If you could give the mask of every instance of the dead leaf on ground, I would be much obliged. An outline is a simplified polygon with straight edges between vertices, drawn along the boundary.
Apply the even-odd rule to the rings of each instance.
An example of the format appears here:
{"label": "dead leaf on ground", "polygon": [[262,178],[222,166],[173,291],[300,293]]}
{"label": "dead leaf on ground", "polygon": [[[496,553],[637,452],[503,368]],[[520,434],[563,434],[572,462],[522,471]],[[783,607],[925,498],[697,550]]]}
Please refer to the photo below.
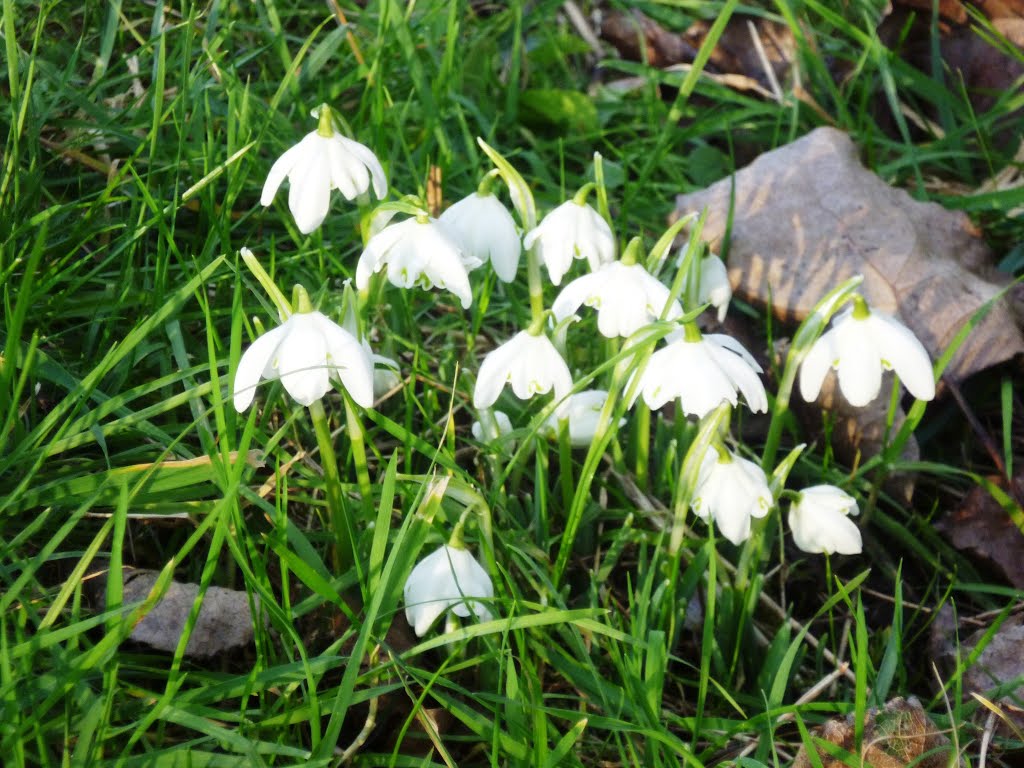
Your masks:
{"label": "dead leaf on ground", "polygon": [[[963,671],[962,684],[964,698],[969,699],[974,693],[985,697],[993,688],[1015,680],[1024,680],[1024,614],[1019,612],[1006,618],[990,638],[974,662]],[[973,655],[977,647],[990,632],[994,616],[989,615],[984,622],[973,621],[973,626],[982,625],[964,638],[958,628],[965,624],[964,620],[958,623],[954,610],[949,604],[943,604],[931,625],[929,641],[929,654],[937,666],[941,675],[947,678],[962,668]],[[1024,683],[993,702],[1017,729],[1024,728],[1024,711],[1019,707],[1024,700]]]}
{"label": "dead leaf on ground", "polygon": [[[212,586],[206,590],[198,616],[189,638],[184,655],[191,658],[208,658],[247,646],[253,641],[253,622],[250,607],[250,597],[244,592]],[[132,630],[129,639],[169,653],[175,651],[199,591],[199,584],[172,581],[163,597]],[[123,571],[123,605],[142,603],[148,596],[159,576],[159,572],[125,567]],[[94,593],[99,597],[101,610],[105,610],[105,577],[94,579]]]}
{"label": "dead leaf on ground", "polygon": [[[975,487],[965,497],[958,509],[952,510],[937,523],[936,528],[945,535],[956,549],[970,553],[996,568],[1010,585],[1018,589],[1024,589],[1024,534],[1009,514],[984,487]],[[997,486],[1004,490],[1019,503],[1024,497],[1024,472],[1013,478],[1009,489],[1004,478],[996,476],[988,478]]]}
{"label": "dead leaf on ground", "polygon": [[[898,697],[889,701],[881,709],[873,708],[868,711],[863,728],[859,762],[849,762],[832,756],[818,747],[818,757],[823,768],[838,768],[853,764],[871,765],[875,768],[907,768],[912,765],[921,768],[945,768],[950,762],[954,747],[931,721],[916,698],[905,699]],[[820,737],[854,756],[854,761],[858,759],[853,718],[853,713],[845,719],[829,720],[821,729]],[[815,764],[802,745],[792,764],[794,768],[810,768]]]}
{"label": "dead leaf on ground", "polygon": [[[890,186],[860,164],[854,144],[844,132],[820,127],[796,141],[761,156],[744,169],[702,191],[678,196],[673,219],[708,206],[709,214],[702,236],[720,253],[734,194],[734,205],[728,261],[730,279],[737,294],[748,301],[771,306],[774,314],[784,319],[801,321],[830,289],[857,273],[865,277],[862,290],[872,307],[896,315],[915,332],[936,360],[971,316],[1005,286],[969,270],[992,263],[991,254],[966,214],[914,199],[906,192]],[[945,374],[960,379],[1024,353],[1024,338],[1006,299],[997,303],[957,352]]]}
{"label": "dead leaf on ground", "polygon": [[[741,76],[726,82],[739,90],[751,90],[741,84],[747,80],[764,94],[776,94],[778,84],[787,80],[796,52],[796,42],[788,26],[760,17],[735,13],[729,20],[705,67],[707,74]],[[697,21],[682,33],[667,30],[638,10],[612,11],[605,16],[601,26],[601,37],[614,46],[623,59],[646,61],[650,66],[662,69],[681,64],[692,64],[711,29],[711,22]]]}

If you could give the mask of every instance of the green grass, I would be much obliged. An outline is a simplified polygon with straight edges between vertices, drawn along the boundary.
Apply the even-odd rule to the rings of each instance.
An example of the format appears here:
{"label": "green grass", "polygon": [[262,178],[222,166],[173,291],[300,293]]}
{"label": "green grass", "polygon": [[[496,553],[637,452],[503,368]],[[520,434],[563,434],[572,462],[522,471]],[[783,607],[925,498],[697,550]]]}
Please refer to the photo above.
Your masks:
{"label": "green grass", "polygon": [[[701,434],[694,423],[653,414],[648,430],[630,423],[590,454],[538,437],[544,402],[500,399],[518,428],[516,452],[493,452],[470,437],[472,388],[484,354],[529,322],[526,281],[506,286],[474,272],[474,306],[464,313],[449,293],[378,287],[366,319],[376,351],[399,360],[405,386],[363,416],[374,498],[356,502],[357,469],[339,395],[326,398],[360,559],[353,571],[335,573],[320,451],[308,415],[276,385],[261,385],[253,408],[239,415],[230,404],[232,373],[251,339],[278,322],[275,308],[237,253],[248,246],[284,292],[301,282],[323,312],[340,320],[342,290],[362,250],[360,210],[335,195],[326,224],[308,237],[296,230],[282,192],[268,210],[258,202],[272,160],[315,126],[308,112],[324,102],[382,159],[395,196],[426,193],[430,167],[440,166],[446,203],[472,192],[491,165],[476,140],[480,136],[524,174],[543,213],[593,177],[593,152],[600,152],[619,248],[637,234],[652,248],[679,193],[695,188],[822,123],[820,114],[790,95],[776,104],[691,74],[666,73],[606,56],[603,73],[640,75],[643,85],[626,93],[592,85],[588,51],[560,12],[561,3],[341,3],[347,28],[324,3],[4,2],[0,192],[0,758],[9,766],[133,766],[336,765],[347,748],[357,765],[633,765],[786,764],[816,724],[914,693],[972,762],[978,754],[977,700],[962,697],[961,668],[948,673],[941,696],[924,650],[933,611],[950,602],[963,614],[1006,607],[1021,598],[950,548],[933,528],[934,518],[995,468],[975,443],[955,452],[948,437],[969,433],[952,405],[930,403],[918,430],[923,454],[913,509],[888,496],[881,482],[901,464],[888,459],[870,474],[835,465],[826,445],[809,445],[791,469],[795,483],[835,482],[873,505],[862,556],[826,559],[791,549],[776,509],[763,530],[763,558],[748,572],[745,554],[690,517],[681,543],[670,536],[686,483],[685,451]],[[923,197],[931,177],[974,186],[1013,157],[1002,137],[1023,98],[1008,91],[988,113],[976,114],[960,89],[910,68],[874,34],[880,3],[780,2],[757,9],[795,29],[804,88],[834,124],[851,132],[872,168]],[[494,620],[415,638],[405,624],[401,588],[414,563],[445,540],[463,511],[487,507],[491,525],[469,525],[468,539],[495,579]],[[132,644],[127,636],[172,579],[246,590],[258,615],[251,647],[205,661]],[[1020,444],[1019,373],[976,385],[980,406],[1009,465]],[[1001,245],[1021,242],[1022,222],[1004,215],[1022,199],[1013,191],[938,199],[980,218]],[[667,24],[727,17],[746,8],[732,2],[631,3]],[[577,380],[608,356],[589,319],[567,331]],[[161,572],[149,601],[124,605],[118,575],[128,565]],[[899,103],[940,115],[943,136],[925,136],[903,119]],[[850,668],[809,701],[800,698],[845,661]],[[786,423],[780,457],[806,437]],[[847,64],[856,75],[834,81],[828,63]],[[756,331],[765,328],[759,311],[740,306]],[[745,444],[750,457],[764,450],[763,436]],[[595,382],[611,382],[611,365],[596,371]]]}

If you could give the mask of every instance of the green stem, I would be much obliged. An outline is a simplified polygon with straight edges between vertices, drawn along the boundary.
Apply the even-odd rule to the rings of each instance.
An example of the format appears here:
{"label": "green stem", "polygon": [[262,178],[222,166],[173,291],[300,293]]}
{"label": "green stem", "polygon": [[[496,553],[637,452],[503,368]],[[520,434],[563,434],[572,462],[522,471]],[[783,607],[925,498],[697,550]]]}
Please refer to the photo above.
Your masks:
{"label": "green stem", "polygon": [[317,400],[308,407],[316,435],[324,471],[325,493],[335,539],[333,558],[334,569],[339,574],[344,574],[355,565],[356,559],[351,523],[347,511],[342,489],[337,459],[327,418],[321,400]]}
{"label": "green stem", "polygon": [[373,496],[373,489],[370,481],[365,442],[365,431],[349,395],[344,394],[347,428],[355,465],[359,491],[364,505],[368,506],[372,504]]}
{"label": "green stem", "polygon": [[635,472],[637,485],[642,490],[646,489],[648,482],[650,435],[651,419],[650,410],[642,400],[637,402],[635,415],[636,431],[636,465]]}
{"label": "green stem", "polygon": [[540,262],[534,248],[530,248],[527,252],[527,269],[531,315],[531,322],[535,323],[542,319],[544,312],[543,283]]}

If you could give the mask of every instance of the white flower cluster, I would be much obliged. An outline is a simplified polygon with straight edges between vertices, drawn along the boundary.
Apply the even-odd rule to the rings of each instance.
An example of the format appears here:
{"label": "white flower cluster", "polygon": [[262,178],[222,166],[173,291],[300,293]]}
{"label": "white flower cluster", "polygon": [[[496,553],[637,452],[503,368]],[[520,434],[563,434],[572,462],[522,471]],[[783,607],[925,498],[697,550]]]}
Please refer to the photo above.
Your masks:
{"label": "white flower cluster", "polygon": [[[537,221],[528,187],[505,160],[481,143],[497,166],[474,193],[453,204],[436,219],[412,203],[385,203],[377,210],[382,226],[369,237],[355,267],[355,285],[364,297],[375,275],[383,274],[394,287],[448,290],[469,310],[475,300],[470,272],[488,263],[503,283],[516,280],[524,251],[527,255],[532,323],[486,354],[477,373],[471,402],[480,415],[472,428],[473,437],[486,444],[521,436],[508,412],[493,410],[507,384],[521,401],[550,393],[553,403],[537,434],[556,440],[565,435],[571,447],[588,448],[627,422],[622,412],[640,400],[652,411],[674,403],[677,412],[702,420],[726,405],[764,414],[771,406],[759,363],[737,339],[722,333],[702,333],[695,321],[695,307],[682,305],[679,296],[716,308],[718,322],[723,323],[733,294],[727,269],[719,256],[681,253],[677,264],[690,284],[674,291],[641,264],[637,237],[616,260],[616,239],[608,219],[585,202],[593,183]],[[755,521],[771,513],[782,494],[790,494],[789,525],[795,545],[808,553],[859,553],[862,535],[850,517],[858,512],[855,499],[832,485],[815,485],[795,494],[769,485],[766,468],[727,449],[717,433],[700,460],[689,501],[693,512],[737,546],[751,537]],[[277,379],[298,404],[312,405],[339,381],[356,404],[367,409],[373,404],[375,363],[393,378],[396,364],[373,355],[364,339],[307,306],[286,316],[282,325],[258,338],[241,357],[234,378],[234,405],[240,412],[250,405],[259,380]],[[831,329],[803,349],[798,388],[805,399],[814,401],[830,368],[837,370],[840,389],[852,405],[865,405],[879,395],[883,370],[893,369],[914,397],[929,399],[936,393],[929,356],[912,332],[895,319],[872,311],[861,296],[852,296],[853,306],[835,317]],[[382,165],[368,148],[337,133],[329,108],[321,107],[318,128],[273,163],[260,202],[268,206],[286,177],[289,182],[288,204],[300,233],[309,234],[324,222],[334,188],[347,199],[365,199],[370,186],[379,200],[388,193]],[[405,585],[406,614],[417,635],[423,635],[447,609],[462,617],[492,618],[487,603],[495,593],[489,574],[455,538],[416,565]],[[576,385],[564,352],[569,325],[583,306],[596,310],[596,330],[621,352],[631,370],[613,392]],[[541,267],[558,287],[579,259],[589,264],[590,273],[570,279],[545,312]],[[497,175],[507,184],[519,222],[490,189]],[[663,248],[648,263],[662,264]]]}

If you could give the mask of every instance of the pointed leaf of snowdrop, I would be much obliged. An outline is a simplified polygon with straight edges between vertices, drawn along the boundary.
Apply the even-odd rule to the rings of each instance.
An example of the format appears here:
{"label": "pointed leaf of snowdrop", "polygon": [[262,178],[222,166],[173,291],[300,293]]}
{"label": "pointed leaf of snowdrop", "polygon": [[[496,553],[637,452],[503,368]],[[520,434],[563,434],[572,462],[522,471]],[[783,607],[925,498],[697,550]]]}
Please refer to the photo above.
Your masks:
{"label": "pointed leaf of snowdrop", "polygon": [[483,139],[478,137],[477,142],[493,163],[499,172],[509,191],[513,206],[519,215],[521,224],[526,231],[532,230],[536,226],[537,220],[536,208],[533,196],[528,185],[515,168],[499,153],[487,144]]}
{"label": "pointed leaf of snowdrop", "polygon": [[774,498],[778,498],[785,487],[789,475],[798,458],[806,447],[806,444],[802,443],[794,447],[790,452],[777,466],[772,473],[770,484],[770,488]]}
{"label": "pointed leaf of snowdrop", "polygon": [[283,293],[264,269],[250,249],[243,246],[240,250],[241,258],[274,304],[278,311],[279,318],[282,322],[293,313],[291,305]]}
{"label": "pointed leaf of snowdrop", "polygon": [[691,213],[678,219],[663,233],[650,252],[647,259],[647,268],[650,274],[657,276],[660,272],[669,251],[676,238],[683,229],[691,224],[697,217],[697,213]]}

